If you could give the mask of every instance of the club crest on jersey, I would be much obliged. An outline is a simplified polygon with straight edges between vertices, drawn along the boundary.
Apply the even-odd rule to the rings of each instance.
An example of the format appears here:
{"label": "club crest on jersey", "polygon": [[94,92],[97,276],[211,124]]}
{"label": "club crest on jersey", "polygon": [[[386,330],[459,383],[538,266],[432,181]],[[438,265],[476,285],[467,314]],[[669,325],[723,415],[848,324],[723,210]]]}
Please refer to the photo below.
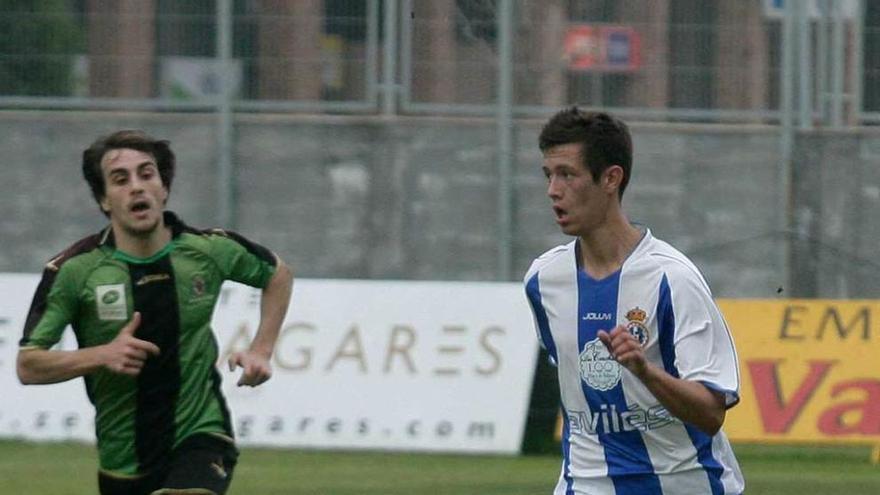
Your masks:
{"label": "club crest on jersey", "polygon": [[579,356],[580,373],[583,381],[592,388],[601,391],[607,391],[613,388],[619,383],[621,376],[621,372],[620,365],[611,356],[605,345],[597,338],[585,344],[583,349]]}
{"label": "club crest on jersey", "polygon": [[212,301],[213,296],[209,289],[208,283],[204,274],[196,273],[191,276],[190,281],[189,303]]}
{"label": "club crest on jersey", "polygon": [[127,302],[125,291],[125,284],[111,284],[109,285],[100,285],[95,288],[95,295],[98,319],[108,321],[123,321],[128,319]]}
{"label": "club crest on jersey", "polygon": [[647,317],[647,313],[643,310],[636,306],[636,307],[628,311],[625,316],[628,321],[626,326],[631,335],[633,335],[639,342],[644,347],[648,341],[649,335],[649,331],[646,325]]}
{"label": "club crest on jersey", "polygon": [[192,298],[198,298],[204,296],[206,292],[206,285],[204,277],[196,273],[191,279],[192,283]]}

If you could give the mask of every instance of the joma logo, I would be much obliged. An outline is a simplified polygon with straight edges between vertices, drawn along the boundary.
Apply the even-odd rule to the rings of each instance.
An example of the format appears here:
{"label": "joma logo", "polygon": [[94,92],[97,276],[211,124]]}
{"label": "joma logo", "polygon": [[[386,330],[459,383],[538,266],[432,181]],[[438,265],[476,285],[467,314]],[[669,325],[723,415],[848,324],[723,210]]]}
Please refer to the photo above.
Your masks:
{"label": "joma logo", "polygon": [[604,313],[588,312],[583,318],[583,320],[611,320],[612,318],[611,313]]}

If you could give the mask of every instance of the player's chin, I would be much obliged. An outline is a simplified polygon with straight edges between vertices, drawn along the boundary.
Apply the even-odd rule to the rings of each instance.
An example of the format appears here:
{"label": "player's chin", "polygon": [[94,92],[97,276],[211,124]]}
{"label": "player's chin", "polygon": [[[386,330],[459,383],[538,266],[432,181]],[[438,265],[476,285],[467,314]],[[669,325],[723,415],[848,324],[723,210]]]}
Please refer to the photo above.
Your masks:
{"label": "player's chin", "polygon": [[574,236],[579,235],[579,231],[576,226],[570,223],[566,223],[564,224],[560,224],[561,231],[567,235]]}
{"label": "player's chin", "polygon": [[138,220],[131,222],[128,226],[128,230],[133,233],[142,235],[149,234],[155,231],[159,227],[159,222],[157,218],[150,218],[152,219]]}

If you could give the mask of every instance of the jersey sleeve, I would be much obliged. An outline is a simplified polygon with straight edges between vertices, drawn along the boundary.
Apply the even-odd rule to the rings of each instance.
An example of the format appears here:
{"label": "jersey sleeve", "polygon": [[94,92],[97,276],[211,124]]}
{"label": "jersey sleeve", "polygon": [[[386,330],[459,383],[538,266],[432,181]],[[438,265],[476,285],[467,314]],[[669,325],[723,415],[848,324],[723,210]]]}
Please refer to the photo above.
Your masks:
{"label": "jersey sleeve", "polygon": [[69,323],[73,321],[77,311],[78,301],[76,285],[72,271],[67,265],[63,265],[60,269],[50,266],[45,269],[32,301],[26,320],[22,338],[19,343],[21,348],[35,347],[49,349],[60,340],[64,330]]}
{"label": "jersey sleeve", "polygon": [[234,281],[258,288],[265,288],[275,271],[277,263],[277,257],[268,249],[236,233],[228,231],[215,231],[213,242],[212,251],[216,261],[225,279]]}
{"label": "jersey sleeve", "polygon": [[[724,395],[726,406],[731,407],[738,403],[740,382],[737,357],[733,340],[727,324],[713,299],[707,284],[699,274],[689,272],[683,275],[674,276],[665,288],[669,295],[665,298],[672,307],[666,308],[666,317],[673,319],[674,331],[674,368],[677,375],[683,379],[701,382],[707,387]],[[661,301],[664,299],[661,287]]]}
{"label": "jersey sleeve", "polygon": [[543,303],[540,285],[538,268],[534,262],[527,272],[524,277],[525,294],[529,304],[533,317],[533,322],[539,344],[548,352],[550,360],[553,365],[557,365],[558,359],[555,345],[549,325],[549,320]]}

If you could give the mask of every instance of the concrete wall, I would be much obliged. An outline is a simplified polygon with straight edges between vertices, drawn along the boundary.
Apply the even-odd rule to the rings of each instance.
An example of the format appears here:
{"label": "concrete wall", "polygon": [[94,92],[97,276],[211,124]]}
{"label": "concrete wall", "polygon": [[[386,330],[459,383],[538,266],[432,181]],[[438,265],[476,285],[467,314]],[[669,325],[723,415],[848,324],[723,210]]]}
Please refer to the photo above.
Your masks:
{"label": "concrete wall", "polygon": [[[235,160],[237,164],[236,230],[277,251],[304,277],[401,279],[494,280],[496,275],[497,183],[494,121],[471,119],[273,116],[247,115],[236,118]],[[631,217],[691,256],[705,272],[718,297],[776,297],[781,287],[783,296],[877,297],[880,265],[872,260],[872,249],[880,240],[880,226],[874,219],[880,211],[880,134],[865,131],[840,135],[816,134],[799,136],[796,145],[795,187],[787,194],[780,179],[778,130],[771,127],[739,127],[645,124],[632,126],[636,151],[633,179],[623,202]],[[60,112],[0,112],[0,243],[0,271],[32,272],[71,242],[102,227],[105,222],[79,173],[80,154],[97,136],[121,128],[141,128],[155,136],[170,139],[180,163],[169,206],[195,227],[215,226],[216,204],[214,121],[211,115]],[[542,122],[526,121],[518,123],[515,180],[513,261],[517,276],[544,250],[569,240],[558,232],[551,215],[535,139]],[[792,200],[796,219],[788,223],[784,207]],[[797,286],[787,287],[786,267],[790,266]]]}

